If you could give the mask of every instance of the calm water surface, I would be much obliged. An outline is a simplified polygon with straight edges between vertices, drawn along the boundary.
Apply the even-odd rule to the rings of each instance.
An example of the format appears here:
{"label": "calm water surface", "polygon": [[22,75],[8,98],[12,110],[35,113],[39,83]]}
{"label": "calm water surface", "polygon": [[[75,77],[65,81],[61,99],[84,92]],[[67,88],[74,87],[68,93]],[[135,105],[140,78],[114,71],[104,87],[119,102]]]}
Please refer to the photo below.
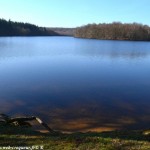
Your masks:
{"label": "calm water surface", "polygon": [[138,42],[118,41],[96,40],[80,39],[69,37],[7,37],[5,38],[0,38],[0,113],[6,113],[12,115],[37,115],[43,118],[52,128],[67,131],[95,131],[117,129],[125,128],[134,129],[148,128],[150,124],[150,42]]}

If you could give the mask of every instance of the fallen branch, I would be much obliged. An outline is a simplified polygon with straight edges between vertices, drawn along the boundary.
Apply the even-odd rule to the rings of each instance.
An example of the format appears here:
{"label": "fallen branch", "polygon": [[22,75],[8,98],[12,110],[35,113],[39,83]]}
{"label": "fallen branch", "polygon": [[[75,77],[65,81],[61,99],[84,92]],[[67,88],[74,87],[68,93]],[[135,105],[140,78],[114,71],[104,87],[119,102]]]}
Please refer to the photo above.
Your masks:
{"label": "fallen branch", "polygon": [[0,123],[3,123],[4,125],[4,123],[8,125],[12,125],[12,124],[16,126],[24,126],[29,127],[32,125],[27,121],[32,121],[36,120],[36,121],[47,129],[50,133],[54,133],[56,131],[53,130],[45,123],[39,118],[34,116],[28,117],[18,117],[12,118],[4,114],[0,114]]}

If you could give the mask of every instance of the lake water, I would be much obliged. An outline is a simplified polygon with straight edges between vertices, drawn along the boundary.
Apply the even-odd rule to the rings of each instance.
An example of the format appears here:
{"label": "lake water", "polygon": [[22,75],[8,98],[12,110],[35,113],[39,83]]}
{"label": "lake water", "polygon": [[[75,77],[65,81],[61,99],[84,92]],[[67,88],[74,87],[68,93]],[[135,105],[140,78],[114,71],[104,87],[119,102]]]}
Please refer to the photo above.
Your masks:
{"label": "lake water", "polygon": [[116,129],[136,129],[149,128],[150,122],[150,42],[109,41],[105,40],[97,40],[81,39],[70,37],[1,37],[0,42],[0,113],[4,113],[15,116],[18,115],[36,115],[44,119],[54,129],[66,131],[100,131]]}

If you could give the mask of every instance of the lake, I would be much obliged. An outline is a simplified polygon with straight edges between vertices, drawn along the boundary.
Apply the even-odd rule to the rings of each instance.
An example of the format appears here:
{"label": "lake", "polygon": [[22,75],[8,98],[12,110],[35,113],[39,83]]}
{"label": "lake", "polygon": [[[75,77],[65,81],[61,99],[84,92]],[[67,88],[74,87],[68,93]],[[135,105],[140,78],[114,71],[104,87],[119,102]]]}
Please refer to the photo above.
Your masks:
{"label": "lake", "polygon": [[149,128],[150,122],[150,42],[118,41],[81,39],[70,37],[1,37],[0,42],[0,113],[5,113],[13,116],[22,115],[33,115],[41,117],[44,120],[54,129],[65,131],[101,131],[119,129],[138,129]]}

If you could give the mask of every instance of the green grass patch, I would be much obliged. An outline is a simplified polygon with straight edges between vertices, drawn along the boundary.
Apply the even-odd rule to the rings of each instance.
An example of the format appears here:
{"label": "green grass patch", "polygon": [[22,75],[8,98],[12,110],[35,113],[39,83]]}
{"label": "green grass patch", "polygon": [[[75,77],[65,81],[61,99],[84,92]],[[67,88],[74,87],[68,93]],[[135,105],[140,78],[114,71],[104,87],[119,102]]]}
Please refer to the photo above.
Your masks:
{"label": "green grass patch", "polygon": [[10,126],[4,127],[4,126],[0,128],[0,147],[5,146],[29,146],[31,147],[36,145],[37,146],[43,146],[45,150],[150,150],[150,134],[146,134],[145,135],[146,131],[114,131],[110,132],[94,133],[91,132],[85,133],[61,134],[60,133],[56,134],[45,134],[31,130],[32,129],[27,129],[19,127],[8,127]]}

